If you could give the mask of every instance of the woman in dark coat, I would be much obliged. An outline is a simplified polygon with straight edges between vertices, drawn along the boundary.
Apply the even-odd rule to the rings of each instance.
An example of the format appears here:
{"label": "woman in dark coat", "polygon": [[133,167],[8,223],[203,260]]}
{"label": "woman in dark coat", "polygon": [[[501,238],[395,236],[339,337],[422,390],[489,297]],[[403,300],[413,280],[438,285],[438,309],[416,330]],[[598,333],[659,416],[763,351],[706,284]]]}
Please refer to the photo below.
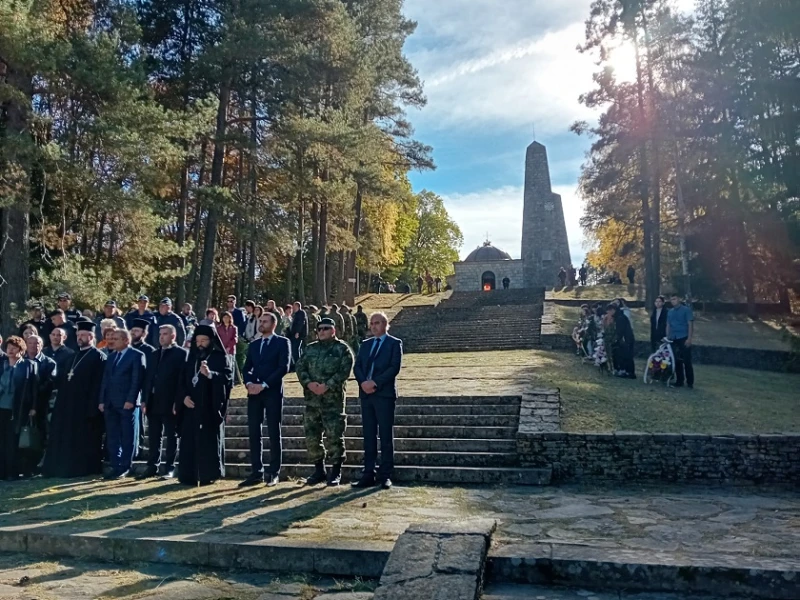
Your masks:
{"label": "woman in dark coat", "polygon": [[35,456],[42,449],[26,450],[19,450],[20,432],[23,426],[36,423],[37,414],[46,414],[46,407],[40,403],[38,365],[35,361],[25,360],[24,355],[26,345],[22,338],[12,335],[7,341],[6,354],[0,361],[0,479],[11,480],[19,478],[20,474],[30,476],[36,463]]}
{"label": "woman in dark coat", "polygon": [[635,341],[634,334],[630,320],[620,309],[618,305],[612,303],[607,308],[608,315],[612,315],[614,322],[614,334],[611,346],[614,367],[617,376],[625,378],[636,379],[634,357]]}
{"label": "woman in dark coat", "polygon": [[214,326],[198,325],[194,332],[176,403],[177,425],[180,437],[180,450],[179,481],[186,485],[205,485],[225,476],[224,462],[225,418],[233,380],[232,371],[224,348]]}

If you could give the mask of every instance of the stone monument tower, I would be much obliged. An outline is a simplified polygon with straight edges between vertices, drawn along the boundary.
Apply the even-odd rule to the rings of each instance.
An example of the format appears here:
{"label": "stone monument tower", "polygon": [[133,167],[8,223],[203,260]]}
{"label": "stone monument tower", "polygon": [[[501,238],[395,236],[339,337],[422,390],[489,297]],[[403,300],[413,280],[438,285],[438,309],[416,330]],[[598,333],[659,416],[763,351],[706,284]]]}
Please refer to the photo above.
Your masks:
{"label": "stone monument tower", "polygon": [[561,267],[568,268],[571,260],[561,197],[552,191],[546,147],[535,141],[527,148],[525,174],[523,222],[521,255],[523,266],[523,279],[525,288],[543,287],[554,287],[558,282],[557,275]]}

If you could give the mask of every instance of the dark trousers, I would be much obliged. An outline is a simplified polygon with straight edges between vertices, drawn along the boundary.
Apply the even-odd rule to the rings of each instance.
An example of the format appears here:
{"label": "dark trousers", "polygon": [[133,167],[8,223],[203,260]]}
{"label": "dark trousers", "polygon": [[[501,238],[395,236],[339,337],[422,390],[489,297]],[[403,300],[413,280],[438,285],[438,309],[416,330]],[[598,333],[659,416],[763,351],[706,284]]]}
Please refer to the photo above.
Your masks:
{"label": "dark trousers", "polygon": [[292,358],[292,365],[296,364],[299,359],[301,355],[304,344],[304,339],[296,339],[292,336],[290,339]]}
{"label": "dark trousers", "polygon": [[130,410],[106,404],[104,412],[109,460],[112,468],[115,472],[121,473],[130,469],[133,461],[137,432],[139,408],[135,407]]}
{"label": "dark trousers", "polygon": [[160,459],[162,443],[162,434],[166,439],[166,454],[163,462],[167,471],[173,470],[177,451],[176,418],[171,412],[164,414],[147,414],[148,423],[149,453],[147,464],[151,467],[158,467],[161,463]]}
{"label": "dark trousers", "polygon": [[13,411],[9,409],[0,409],[0,479],[18,478],[20,471],[20,466],[18,460],[18,441],[19,437],[14,430],[14,422],[12,419]]}
{"label": "dark trousers", "polygon": [[265,418],[270,442],[270,459],[269,472],[273,474],[280,474],[282,455],[282,445],[281,428],[283,405],[283,398],[277,398],[267,399],[265,391],[256,396],[248,396],[248,418],[249,442],[251,457],[251,474],[264,474],[264,468],[262,457],[263,450],[262,433],[262,424]]}
{"label": "dark trousers", "polygon": [[673,351],[676,361],[676,374],[677,380],[676,385],[683,385],[685,383],[691,387],[694,385],[694,374],[692,362],[692,346],[686,347],[687,338],[673,340]]}
{"label": "dark trousers", "polygon": [[362,425],[364,442],[364,475],[368,476],[374,473],[376,464],[378,447],[377,436],[380,435],[381,462],[377,478],[381,480],[393,477],[394,465],[394,452],[393,429],[396,401],[393,399],[376,397],[373,395],[361,396]]}

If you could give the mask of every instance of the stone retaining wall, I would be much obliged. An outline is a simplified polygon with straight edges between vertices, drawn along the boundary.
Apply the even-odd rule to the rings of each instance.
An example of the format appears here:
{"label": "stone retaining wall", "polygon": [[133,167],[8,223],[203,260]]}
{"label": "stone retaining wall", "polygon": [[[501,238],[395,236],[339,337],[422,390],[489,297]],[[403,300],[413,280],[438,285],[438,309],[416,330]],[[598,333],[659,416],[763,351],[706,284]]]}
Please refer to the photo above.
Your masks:
{"label": "stone retaining wall", "polygon": [[675,482],[708,481],[730,483],[800,483],[800,434],[774,435],[729,435],[629,433],[625,432],[588,434],[559,432],[553,433],[527,433],[520,431],[517,437],[517,450],[522,467],[551,467],[553,482],[574,482],[598,480]]}
{"label": "stone retaining wall", "polygon": [[[696,312],[728,313],[735,314],[747,314],[748,307],[746,303],[710,302],[695,301],[691,304]],[[561,306],[570,307],[579,307],[586,303],[593,307],[598,302],[607,302],[614,299],[610,297],[604,300],[594,299],[571,299],[557,298],[547,299],[546,302]],[[786,307],[778,303],[760,303],[756,305],[758,314],[762,316],[784,316],[790,314]],[[645,302],[641,300],[625,300],[629,308],[645,308]]]}
{"label": "stone retaining wall", "polygon": [[[724,366],[774,372],[785,372],[800,373],[800,358],[788,351],[766,350],[699,345],[693,345],[692,349],[693,363],[698,364]],[[575,343],[569,335],[561,334],[542,334],[541,339],[542,346],[558,350],[567,350],[574,351]],[[651,353],[650,341],[638,340],[636,344],[636,357],[641,358],[647,358]]]}

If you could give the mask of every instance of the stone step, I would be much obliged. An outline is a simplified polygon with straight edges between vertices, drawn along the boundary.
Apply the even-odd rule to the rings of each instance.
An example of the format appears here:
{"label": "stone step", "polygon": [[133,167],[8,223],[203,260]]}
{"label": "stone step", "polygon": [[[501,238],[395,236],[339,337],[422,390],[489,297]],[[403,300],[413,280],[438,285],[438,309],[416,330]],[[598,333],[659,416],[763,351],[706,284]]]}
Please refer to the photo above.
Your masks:
{"label": "stone step", "polygon": [[[396,400],[396,407],[406,406],[449,405],[507,405],[512,404],[518,407],[522,398],[518,396],[499,395],[495,396],[472,396],[468,395],[458,396],[442,396],[402,396]],[[305,401],[303,397],[298,396],[294,397],[285,397],[284,402],[284,407],[293,406],[305,406]],[[355,395],[346,399],[347,406],[360,406],[360,401]],[[240,402],[245,403],[247,397],[233,397],[230,405],[235,405]],[[352,379],[353,386],[358,387]],[[354,394],[354,389],[348,390]]]}
{"label": "stone step", "polygon": [[[550,485],[551,470],[513,467],[495,467],[491,468],[471,467],[462,467],[406,466],[396,466],[393,481],[404,483],[422,482],[467,485]],[[283,464],[280,479],[309,477],[315,468],[311,464]],[[251,472],[248,464],[233,463],[226,465],[226,478],[244,478]],[[344,482],[357,480],[361,473],[361,465],[345,464],[342,469]]]}
{"label": "stone step", "polygon": [[[407,466],[458,467],[493,468],[498,467],[511,467],[517,464],[517,452],[512,453],[442,452],[401,452],[395,451],[395,464]],[[225,450],[226,464],[250,464],[250,451],[238,449]],[[305,449],[283,449],[283,461],[292,464],[300,464],[307,461],[307,453]],[[364,454],[362,450],[347,451],[347,463],[356,465],[363,464]],[[268,464],[270,457],[269,451],[265,451],[262,457],[263,463]]]}
{"label": "stone step", "polygon": [[[517,429],[516,425],[512,427],[486,427],[482,426],[466,427],[444,426],[397,426],[393,428],[395,439],[477,439],[510,440],[515,438]],[[283,437],[304,437],[304,429],[302,425],[282,425],[282,433]],[[227,425],[226,430],[226,437],[248,437],[248,429],[246,425]],[[362,437],[362,427],[349,424],[345,431],[345,437],[351,438]]]}
{"label": "stone step", "polygon": [[[516,441],[512,439],[507,440],[493,439],[478,439],[474,440],[464,439],[406,438],[395,438],[394,443],[396,452],[476,452],[503,453],[516,452]],[[225,443],[227,450],[249,450],[249,437],[227,437]],[[306,448],[305,437],[283,437],[283,449],[291,449],[302,450]],[[345,441],[347,450],[363,450],[363,439],[359,437],[346,437]],[[268,437],[263,437],[264,449],[269,449],[270,445]]]}
{"label": "stone step", "polygon": [[[487,427],[517,427],[518,417],[514,415],[396,415],[394,425],[404,427],[423,427],[438,426],[461,427],[474,427],[478,426]],[[303,414],[289,414],[283,416],[283,426],[298,426],[303,424]],[[233,414],[229,416],[229,425],[238,426],[247,425],[247,415]],[[362,420],[360,415],[349,415],[347,420],[350,425],[360,426]]]}
{"label": "stone step", "polygon": [[[395,412],[396,416],[407,415],[460,415],[464,416],[473,415],[511,415],[516,417],[519,413],[519,404],[497,405],[481,404],[483,405],[409,405],[397,406]],[[228,414],[233,415],[247,415],[247,399],[238,399],[229,403]],[[284,416],[304,414],[305,407],[300,405],[285,406],[283,412]],[[346,411],[349,416],[357,416],[362,413],[359,404],[347,404]]]}

